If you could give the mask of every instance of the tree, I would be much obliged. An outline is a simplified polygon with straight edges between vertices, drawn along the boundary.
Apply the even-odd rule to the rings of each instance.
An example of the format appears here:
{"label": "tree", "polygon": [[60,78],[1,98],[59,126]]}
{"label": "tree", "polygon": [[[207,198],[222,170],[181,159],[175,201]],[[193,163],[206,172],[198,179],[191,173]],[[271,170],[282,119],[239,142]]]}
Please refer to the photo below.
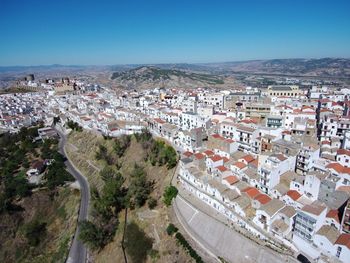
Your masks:
{"label": "tree", "polygon": [[110,179],[115,179],[122,180],[124,183],[124,180],[119,172],[117,172],[112,168],[108,166],[106,166],[100,171],[100,175],[103,180],[106,181]]}
{"label": "tree", "polygon": [[58,186],[60,185],[64,185],[66,182],[73,181],[75,180],[73,176],[65,169],[65,165],[62,159],[60,159],[64,157],[58,153],[55,157],[54,162],[48,167],[48,171],[45,175],[46,181],[46,185],[47,185],[49,189],[53,189]]}
{"label": "tree", "polygon": [[147,252],[151,250],[152,248],[153,240],[144,233],[139,227],[136,223],[132,222],[128,224],[126,229],[125,244],[126,250],[131,259],[132,262],[139,263],[146,262],[147,258]]}
{"label": "tree", "polygon": [[25,236],[29,244],[29,245],[34,247],[37,246],[44,237],[46,234],[47,229],[46,228],[46,223],[44,222],[40,222],[40,221],[36,219],[26,225],[25,228]]}
{"label": "tree", "polygon": [[84,220],[86,221],[81,221],[79,224],[80,230],[79,235],[79,239],[85,244],[92,249],[102,248],[103,244],[103,239],[104,234],[102,229],[98,228],[95,224],[90,221]]}
{"label": "tree", "polygon": [[178,227],[177,229],[174,224],[170,223],[166,229],[166,231],[168,235],[172,235],[178,231]]}
{"label": "tree", "polygon": [[70,119],[67,123],[67,125],[70,129],[80,132],[83,130],[81,126],[80,127],[78,123],[71,120]]}
{"label": "tree", "polygon": [[137,207],[140,207],[144,205],[150,194],[153,188],[153,183],[147,180],[147,175],[143,168],[142,167],[135,164],[134,169],[131,174],[131,179],[128,191],[128,195],[130,199],[130,201],[134,202]]}
{"label": "tree", "polygon": [[97,160],[104,160],[106,161],[108,165],[110,165],[114,164],[115,161],[112,155],[109,154],[107,148],[103,145],[99,145],[99,150],[96,154],[95,156]]}
{"label": "tree", "polygon": [[178,193],[178,191],[176,187],[174,186],[167,186],[165,190],[163,196],[163,200],[166,206],[170,206],[173,198],[175,198]]}
{"label": "tree", "polygon": [[118,157],[122,157],[127,149],[130,145],[131,141],[131,136],[126,135],[122,135],[122,136],[116,139],[115,142],[114,149]]}
{"label": "tree", "polygon": [[150,199],[149,197],[148,204],[149,209],[151,209],[151,210],[155,208],[157,205],[157,200],[152,197]]}

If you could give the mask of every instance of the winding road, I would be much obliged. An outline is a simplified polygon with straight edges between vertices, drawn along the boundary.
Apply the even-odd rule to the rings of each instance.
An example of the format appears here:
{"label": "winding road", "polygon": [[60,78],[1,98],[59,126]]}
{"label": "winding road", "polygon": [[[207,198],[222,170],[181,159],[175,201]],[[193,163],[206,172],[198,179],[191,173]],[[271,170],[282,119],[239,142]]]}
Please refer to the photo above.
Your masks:
{"label": "winding road", "polygon": [[[67,169],[75,178],[78,182],[80,186],[81,198],[80,208],[79,210],[78,221],[87,220],[88,218],[88,213],[90,194],[89,185],[86,178],[82,175],[79,171],[69,160],[65,150],[65,146],[67,141],[67,138],[60,128],[55,128],[60,137],[59,148],[59,152],[64,155],[67,159],[65,163]],[[87,250],[83,243],[78,239],[79,231],[79,226],[77,226],[76,230],[66,263],[86,263],[87,257]]]}

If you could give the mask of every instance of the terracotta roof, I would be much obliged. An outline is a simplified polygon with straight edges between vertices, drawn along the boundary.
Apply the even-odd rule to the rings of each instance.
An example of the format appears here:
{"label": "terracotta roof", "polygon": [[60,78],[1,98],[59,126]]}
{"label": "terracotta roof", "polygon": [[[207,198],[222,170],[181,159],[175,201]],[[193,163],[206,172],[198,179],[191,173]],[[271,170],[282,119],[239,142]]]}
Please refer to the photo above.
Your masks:
{"label": "terracotta roof", "polygon": [[158,122],[157,123],[163,124],[166,122],[164,121],[159,118],[155,118],[154,121]]}
{"label": "terracotta roof", "polygon": [[224,166],[218,166],[217,169],[222,172],[224,172],[228,170],[229,169]]}
{"label": "terracotta roof", "polygon": [[226,142],[230,143],[234,143],[235,141],[232,139],[226,139]]}
{"label": "terracotta roof", "polygon": [[236,161],[233,165],[239,168],[240,169],[242,169],[246,167],[246,166],[247,165],[242,162],[237,161],[237,163]]}
{"label": "terracotta roof", "polygon": [[210,156],[214,155],[214,152],[210,150],[207,150],[203,152],[205,155]]}
{"label": "terracotta roof", "polygon": [[232,185],[239,181],[239,179],[235,176],[231,175],[224,178],[225,182],[226,181],[231,185]]}
{"label": "terracotta roof", "polygon": [[343,149],[339,149],[338,151],[337,149],[337,155],[345,155],[350,156],[350,150]]}
{"label": "terracotta roof", "polygon": [[189,157],[193,155],[193,153],[188,151],[187,151],[183,153],[184,156]]}
{"label": "terracotta roof", "polygon": [[281,161],[283,161],[287,159],[283,154],[277,154],[275,155],[276,157],[277,158]]}
{"label": "terracotta roof", "polygon": [[297,201],[301,196],[301,194],[295,190],[289,190],[286,194],[295,201]]}
{"label": "terracotta roof", "polygon": [[350,248],[350,234],[344,234],[346,233],[340,235],[335,243],[336,244],[346,246],[349,250]]}
{"label": "terracotta roof", "polygon": [[241,159],[243,159],[248,163],[249,163],[255,160],[254,157],[248,154],[248,155],[245,156]]}
{"label": "terracotta roof", "polygon": [[210,159],[214,162],[218,162],[216,161],[222,160],[222,157],[218,155],[213,155],[215,156],[211,156]]}
{"label": "terracotta roof", "polygon": [[230,162],[230,159],[226,157],[222,157],[224,163],[228,162],[229,160]]}
{"label": "terracotta roof", "polygon": [[219,139],[223,140],[224,138],[218,134],[212,134],[211,136],[216,139]]}
{"label": "terracotta roof", "polygon": [[253,187],[248,187],[244,189],[241,191],[245,193],[252,199],[253,199],[257,196],[261,194],[257,188]]}
{"label": "terracotta roof", "polygon": [[327,213],[326,217],[328,218],[332,218],[338,222],[339,224],[340,222],[339,217],[338,213],[339,214],[338,210],[334,209],[332,210],[331,210]]}
{"label": "terracotta roof", "polygon": [[198,153],[194,154],[194,157],[198,160],[205,158],[205,157],[206,156],[201,153]]}
{"label": "terracotta roof", "polygon": [[259,201],[260,203],[264,205],[265,204],[271,201],[272,200],[268,195],[264,194],[259,194],[253,199]]}
{"label": "terracotta roof", "polygon": [[343,173],[350,174],[350,169],[349,167],[345,167],[338,163],[331,163],[327,165],[326,168],[335,170],[336,171],[339,173]]}

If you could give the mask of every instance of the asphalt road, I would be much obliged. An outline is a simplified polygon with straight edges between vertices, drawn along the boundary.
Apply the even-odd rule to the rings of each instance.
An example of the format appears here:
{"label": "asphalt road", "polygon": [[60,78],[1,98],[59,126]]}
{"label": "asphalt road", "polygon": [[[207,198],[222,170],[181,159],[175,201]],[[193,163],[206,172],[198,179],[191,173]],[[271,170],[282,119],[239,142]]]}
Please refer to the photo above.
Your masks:
{"label": "asphalt road", "polygon": [[[65,163],[67,169],[75,178],[78,182],[80,186],[81,198],[80,208],[79,210],[78,221],[87,220],[88,216],[89,201],[90,195],[89,185],[86,179],[72,164],[67,157],[64,147],[66,143],[67,139],[65,135],[58,129],[56,129],[60,136],[59,149],[60,153],[64,155],[68,159]],[[72,243],[66,263],[85,263],[87,258],[87,250],[83,243],[78,239],[79,231],[79,227],[77,227],[76,232],[74,236],[73,243]]]}

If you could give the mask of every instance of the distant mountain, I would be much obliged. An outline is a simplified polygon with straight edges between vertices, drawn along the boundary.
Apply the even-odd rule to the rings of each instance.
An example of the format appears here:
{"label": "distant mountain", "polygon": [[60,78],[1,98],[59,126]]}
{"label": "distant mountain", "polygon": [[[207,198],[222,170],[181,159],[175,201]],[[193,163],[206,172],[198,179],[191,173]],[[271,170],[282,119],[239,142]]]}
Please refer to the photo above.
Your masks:
{"label": "distant mountain", "polygon": [[[149,66],[142,66],[132,69],[126,71],[118,72],[114,72],[110,78],[119,85],[128,88],[140,88],[163,87],[171,88],[182,87],[188,88],[220,85],[224,84],[224,80],[220,77],[216,75],[203,73],[191,72],[189,64],[187,70],[181,70],[168,68],[166,67],[171,67],[171,64],[165,64],[161,67]],[[173,64],[175,68],[176,64]]]}
{"label": "distant mountain", "polygon": [[203,66],[215,68],[215,69],[227,72],[255,73],[278,74],[297,76],[333,77],[350,78],[350,59],[340,58],[324,58],[320,59],[284,59],[262,60],[258,60],[237,62],[215,63],[202,64]]}

